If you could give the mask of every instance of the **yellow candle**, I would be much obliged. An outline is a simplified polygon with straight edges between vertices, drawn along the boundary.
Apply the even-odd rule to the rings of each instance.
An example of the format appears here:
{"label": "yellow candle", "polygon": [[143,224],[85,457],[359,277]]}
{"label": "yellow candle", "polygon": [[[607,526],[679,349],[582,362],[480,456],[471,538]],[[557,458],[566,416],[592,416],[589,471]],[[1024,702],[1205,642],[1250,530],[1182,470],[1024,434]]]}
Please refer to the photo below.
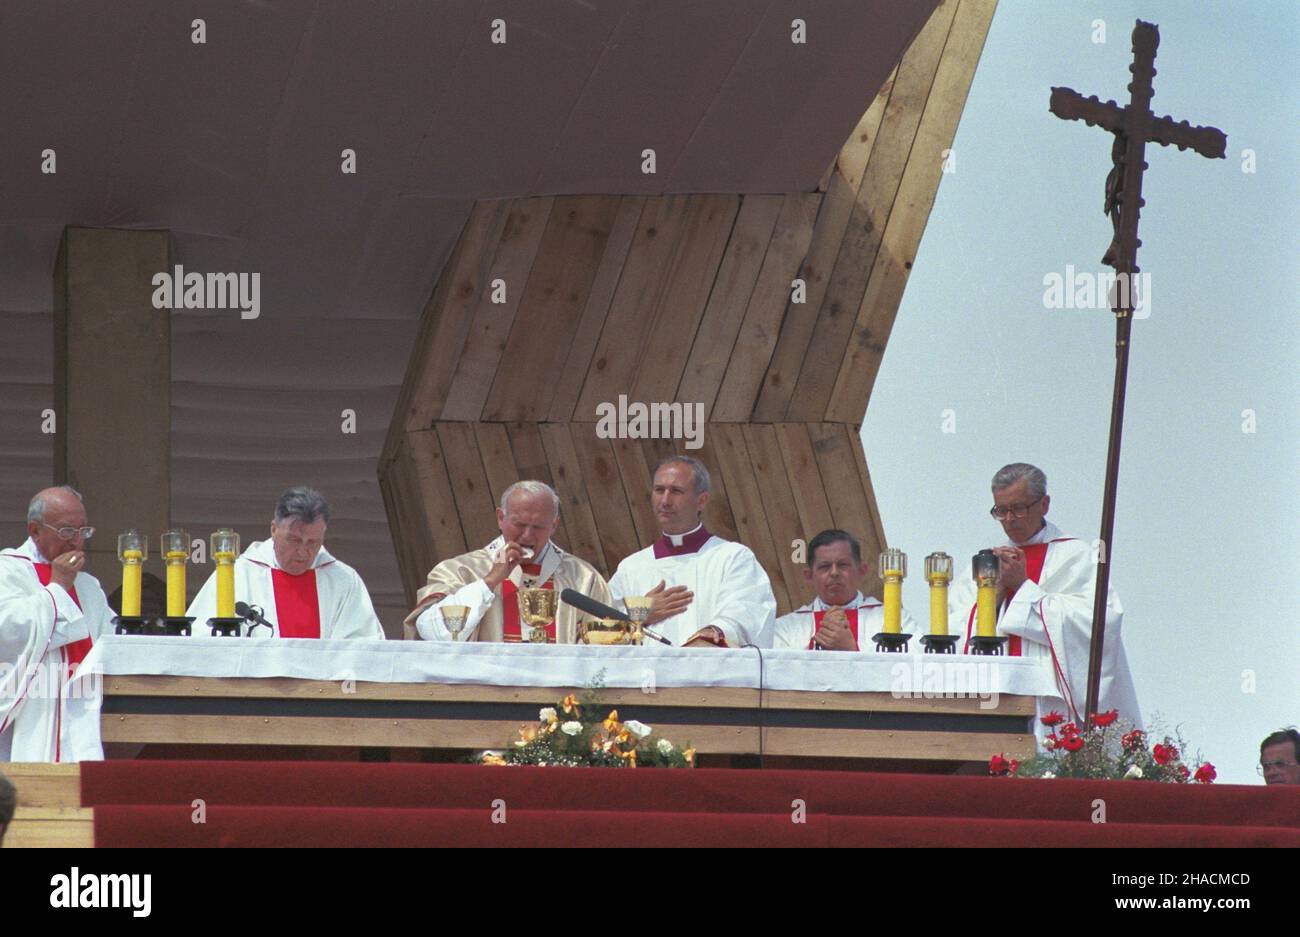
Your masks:
{"label": "yellow candle", "polygon": [[887,575],[884,580],[883,589],[884,619],[884,633],[891,634],[901,634],[901,601],[902,579],[896,575]]}
{"label": "yellow candle", "polygon": [[121,616],[126,617],[139,617],[141,609],[142,571],[143,552],[139,550],[126,550],[122,552],[123,570],[123,580],[121,596]]}
{"label": "yellow candle", "polygon": [[948,589],[949,577],[942,575],[932,575],[927,577],[931,585],[930,594],[930,635],[948,635]]}
{"label": "yellow candle", "polygon": [[181,551],[174,551],[165,553],[167,567],[167,617],[184,617],[186,608],[186,564],[188,553]]}
{"label": "yellow candle", "polygon": [[234,561],[236,555],[232,552],[220,552],[214,554],[214,560],[217,565],[216,569],[217,585],[217,617],[226,618],[235,618]]}
{"label": "yellow candle", "polygon": [[982,637],[994,637],[996,633],[996,610],[997,588],[996,583],[986,585],[980,583],[977,594],[976,635]]}

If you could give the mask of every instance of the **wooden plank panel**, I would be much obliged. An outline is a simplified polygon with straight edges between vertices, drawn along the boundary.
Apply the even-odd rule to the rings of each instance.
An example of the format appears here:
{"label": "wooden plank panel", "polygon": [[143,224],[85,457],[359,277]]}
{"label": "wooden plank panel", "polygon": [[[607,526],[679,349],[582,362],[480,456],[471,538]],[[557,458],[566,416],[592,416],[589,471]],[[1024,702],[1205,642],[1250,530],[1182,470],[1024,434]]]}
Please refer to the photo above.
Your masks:
{"label": "wooden plank panel", "polygon": [[491,262],[508,218],[511,205],[509,201],[475,202],[455,249],[422,316],[421,324],[395,414],[394,427],[409,430],[428,429],[441,415],[457,362],[469,331],[473,310],[484,295],[490,276]]}
{"label": "wooden plank panel", "polygon": [[440,422],[435,425],[444,456],[451,488],[467,543],[478,545],[485,544],[499,534],[495,521],[495,505],[480,455],[472,426],[466,423]]}
{"label": "wooden plank panel", "polygon": [[431,430],[409,432],[407,439],[415,466],[419,493],[418,502],[423,508],[425,527],[429,534],[434,560],[429,569],[438,562],[466,552],[466,542],[437,431]]}
{"label": "wooden plank panel", "polygon": [[[1034,697],[999,694],[997,707],[991,709],[983,709],[984,701],[976,697],[951,698],[897,697],[887,692],[839,692],[777,691],[769,690],[764,693],[764,708],[840,712],[897,712],[986,716],[1033,716],[1036,711]],[[973,666],[987,665],[987,657],[978,663],[968,662]],[[910,667],[912,662],[904,660]],[[933,659],[927,657],[927,664]]]}
{"label": "wooden plank panel", "polygon": [[764,752],[771,755],[906,759],[918,759],[930,761],[973,761],[987,763],[991,753],[1001,752],[1009,757],[1028,758],[1035,750],[1033,735],[1022,734],[916,731],[785,728],[766,728],[764,732]]}
{"label": "wooden plank panel", "polygon": [[[342,681],[325,681],[290,678],[224,678],[159,675],[106,676],[104,686],[106,695],[187,698],[235,698],[334,699],[343,697]],[[346,699],[443,702],[520,703],[524,702],[548,705],[573,691],[573,687],[519,687],[473,684],[381,683],[358,681],[349,685]],[[639,688],[605,688],[600,691],[601,704],[736,708],[756,708],[760,700],[757,689],[730,687],[659,687],[650,695]],[[774,695],[768,690],[765,699]]]}
{"label": "wooden plank panel", "polygon": [[706,434],[704,448],[690,453],[705,463],[710,472],[711,484],[710,498],[705,513],[707,528],[714,534],[724,539],[736,541],[740,539],[739,534],[727,489],[725,475],[718,460],[716,449],[710,438],[711,432]]}
{"label": "wooden plank panel", "polygon": [[792,492],[796,480],[791,480],[787,474],[774,427],[769,424],[745,424],[743,429],[756,482],[762,493],[762,505],[791,607],[796,608],[810,600],[815,593],[811,586],[805,582],[802,575],[803,567],[792,559],[792,541],[805,537]]}
{"label": "wooden plank panel", "polygon": [[76,764],[14,763],[0,763],[0,775],[9,779],[17,788],[17,806],[24,807],[63,808],[80,806],[80,767]]}
{"label": "wooden plank panel", "polygon": [[[499,748],[516,737],[521,724],[519,720],[395,719],[228,716],[119,715],[105,716],[101,732],[105,742],[268,745],[353,746],[404,748]],[[655,728],[673,741],[691,745],[701,752],[728,753],[752,753],[758,751],[758,727],[738,726],[680,725],[660,722]]]}
{"label": "wooden plank panel", "polygon": [[740,207],[740,198],[734,195],[698,195],[692,197],[671,261],[665,273],[667,285],[654,311],[654,322],[639,359],[630,399],[647,403],[673,401],[695,343],[698,330],[719,272],[719,266]]}
{"label": "wooden plank panel", "polygon": [[833,526],[831,512],[826,495],[819,461],[815,455],[806,425],[801,423],[774,424],[778,443],[788,476],[792,481],[791,490],[804,534],[803,539],[810,540],[819,532]]}
{"label": "wooden plank panel", "polygon": [[554,480],[554,486],[561,501],[561,512],[566,524],[566,547],[568,551],[601,569],[607,566],[596,524],[586,492],[586,485],[568,424],[564,423],[539,424],[539,430]]}
{"label": "wooden plank panel", "polygon": [[[856,444],[851,446],[857,465],[867,503],[871,527],[868,532],[864,532],[863,549],[876,557],[887,545],[887,539],[876,501],[864,452],[859,437]],[[880,587],[881,583],[877,569],[873,568],[863,586],[870,584],[874,589]],[[849,427],[850,433],[857,433],[854,429]]]}
{"label": "wooden plank panel", "polygon": [[594,419],[597,404],[617,401],[619,395],[629,393],[640,359],[644,354],[661,298],[668,287],[667,274],[676,251],[678,240],[687,221],[692,196],[666,196],[650,199],[642,212],[631,248],[600,336],[575,412],[579,420]]}
{"label": "wooden plank panel", "polygon": [[[775,422],[784,420],[823,305],[831,275],[856,203],[856,192],[838,170],[833,173],[828,190],[820,206],[812,239],[797,275],[804,280],[806,291],[803,303],[788,302],[777,343],[762,382],[753,414],[754,421]],[[829,367],[836,366],[833,361],[825,364]]]}
{"label": "wooden plank panel", "polygon": [[[864,487],[865,482],[860,473],[858,460],[852,450],[860,446],[854,429],[843,424],[818,423],[808,425],[814,453],[819,465],[825,493],[831,511],[833,525],[854,535],[863,545],[865,560],[878,553],[879,535]],[[879,583],[878,573],[872,572],[863,584],[864,590],[871,586],[871,593]]]}
{"label": "wooden plank panel", "polygon": [[[909,156],[952,23],[957,3],[945,3],[937,8],[902,58],[878,135],[857,196],[854,212],[837,256],[835,267],[786,417],[789,421],[814,421],[823,419],[853,326],[892,206],[906,204],[897,198],[899,183]],[[937,166],[939,162],[937,153],[932,156]]]}
{"label": "wooden plank panel", "polygon": [[839,152],[835,165],[843,175],[850,188],[856,192],[861,184],[870,155],[878,136],[885,109],[898,73],[896,66]]}
{"label": "wooden plank panel", "polygon": [[612,440],[614,453],[641,549],[648,546],[661,534],[650,499],[652,476],[638,441],[625,439]]}
{"label": "wooden plank panel", "polygon": [[957,13],[898,191],[898,195],[868,282],[825,413],[825,419],[860,424],[929,214],[942,176],[941,152],[951,145],[995,7],[995,0],[963,0]]}
{"label": "wooden plank panel", "polygon": [[[554,488],[555,484],[537,423],[528,422],[514,422],[506,424],[506,428],[520,480],[540,480]],[[558,528],[553,538],[563,549],[570,550],[570,540],[567,528],[565,512],[562,511]]]}
{"label": "wooden plank panel", "polygon": [[[554,202],[552,197],[519,200],[513,203],[494,256],[486,287],[474,309],[471,324],[459,357],[455,361],[455,369],[439,421],[476,421],[481,419],[489,391],[501,362],[507,339],[517,311]],[[492,302],[491,280],[502,278],[506,287],[506,303]]]}
{"label": "wooden plank panel", "polygon": [[640,549],[642,545],[633,518],[632,512],[619,470],[613,440],[598,438],[595,433],[595,423],[571,423],[570,427],[575,449],[585,484],[586,496],[596,519],[605,565],[601,570],[608,580],[621,560]]}
{"label": "wooden plank panel", "polygon": [[514,456],[505,426],[500,423],[477,423],[473,425],[476,440],[494,505],[499,505],[502,494],[509,486],[522,478],[514,461]]}
{"label": "wooden plank panel", "polygon": [[555,389],[554,378],[565,365],[620,206],[619,196],[571,196],[555,200],[516,315],[482,415],[484,420],[542,420],[548,412]]}
{"label": "wooden plank panel", "polygon": [[751,418],[764,377],[771,361],[791,295],[791,285],[807,254],[822,196],[818,193],[786,195],[781,214],[776,226],[711,414],[712,421],[744,422]]}
{"label": "wooden plank panel", "polygon": [[753,552],[767,573],[776,599],[778,616],[791,610],[790,600],[777,551],[781,545],[774,544],[771,532],[765,518],[766,509],[761,482],[757,480],[742,428],[723,424],[713,424],[709,438],[715,442],[715,452],[721,475],[725,477],[729,500],[738,532],[738,539]]}
{"label": "wooden plank panel", "polygon": [[418,470],[409,440],[402,434],[399,438],[394,457],[380,473],[380,486],[407,604],[413,607],[415,594],[436,559],[435,549],[420,490]]}
{"label": "wooden plank panel", "polygon": [[784,202],[783,196],[751,196],[744,198],[698,330],[675,399],[703,403],[706,418],[711,412]]}
{"label": "wooden plank panel", "polygon": [[90,848],[94,846],[93,831],[93,810],[86,808],[47,807],[30,807],[20,806],[16,810],[5,836],[4,845],[5,849],[24,848]]}
{"label": "wooden plank panel", "polygon": [[569,352],[563,367],[552,376],[555,386],[549,412],[549,420],[553,422],[595,419],[594,411],[577,415],[575,408],[590,367],[609,310],[622,275],[646,200],[642,197],[625,196],[621,200],[616,218],[608,238],[578,326],[574,333]]}

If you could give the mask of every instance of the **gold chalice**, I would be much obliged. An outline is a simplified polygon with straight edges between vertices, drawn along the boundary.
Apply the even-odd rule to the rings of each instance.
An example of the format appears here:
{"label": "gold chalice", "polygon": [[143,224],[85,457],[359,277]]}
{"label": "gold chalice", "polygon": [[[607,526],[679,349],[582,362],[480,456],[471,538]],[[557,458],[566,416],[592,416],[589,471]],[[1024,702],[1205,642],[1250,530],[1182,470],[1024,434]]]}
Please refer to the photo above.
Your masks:
{"label": "gold chalice", "polygon": [[452,637],[453,641],[457,640],[466,623],[470,607],[461,605],[444,605],[439,608],[445,624]]}
{"label": "gold chalice", "polygon": [[623,599],[629,617],[632,622],[632,643],[638,645],[643,644],[643,636],[642,627],[649,617],[654,601],[652,597],[642,596],[628,596]]}
{"label": "gold chalice", "polygon": [[598,619],[600,620],[584,621],[579,623],[579,637],[580,643],[591,645],[624,645],[630,643],[631,637],[628,622],[616,619]]}
{"label": "gold chalice", "polygon": [[528,639],[530,643],[548,643],[547,625],[555,619],[558,605],[558,593],[553,589],[527,588],[518,590],[518,599],[520,618],[531,626],[531,631]]}

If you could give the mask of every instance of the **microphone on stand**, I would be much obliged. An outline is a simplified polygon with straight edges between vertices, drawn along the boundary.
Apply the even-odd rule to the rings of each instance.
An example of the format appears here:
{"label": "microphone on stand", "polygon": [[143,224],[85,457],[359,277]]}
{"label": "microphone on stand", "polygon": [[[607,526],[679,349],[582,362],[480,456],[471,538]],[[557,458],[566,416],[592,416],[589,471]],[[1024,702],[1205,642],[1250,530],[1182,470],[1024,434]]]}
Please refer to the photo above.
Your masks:
{"label": "microphone on stand", "polygon": [[[632,621],[627,614],[572,589],[566,588],[560,594],[561,601],[598,618]],[[649,628],[643,625],[641,630],[643,634],[661,643],[671,645],[671,641]]]}
{"label": "microphone on stand", "polygon": [[273,624],[268,621],[264,616],[263,610],[260,607],[252,606],[242,601],[235,604],[235,612],[253,626],[260,625],[267,627],[274,634],[275,629]]}

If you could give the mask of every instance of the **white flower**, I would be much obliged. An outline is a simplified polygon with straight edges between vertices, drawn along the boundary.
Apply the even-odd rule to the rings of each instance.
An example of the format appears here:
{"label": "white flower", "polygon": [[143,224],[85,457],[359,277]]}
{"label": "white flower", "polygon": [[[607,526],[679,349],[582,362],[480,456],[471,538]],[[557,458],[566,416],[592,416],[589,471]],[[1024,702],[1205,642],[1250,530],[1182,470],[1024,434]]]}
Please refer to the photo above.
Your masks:
{"label": "white flower", "polygon": [[1123,779],[1141,779],[1143,775],[1142,769],[1137,764],[1131,766],[1125,774]]}
{"label": "white flower", "polygon": [[657,744],[657,749],[660,755],[667,756],[671,755],[673,748],[672,743],[666,739],[660,739]]}
{"label": "white flower", "polygon": [[560,730],[564,733],[570,736],[576,736],[582,732],[582,724],[577,721],[569,721],[564,723],[560,726]]}
{"label": "white flower", "polygon": [[639,739],[643,739],[650,735],[652,731],[651,727],[645,725],[635,720],[628,720],[623,723],[625,728]]}
{"label": "white flower", "polygon": [[556,710],[552,707],[549,707],[539,710],[539,721],[549,723],[555,721],[557,718]]}
{"label": "white flower", "polygon": [[1049,771],[1043,773],[1041,777],[1047,779],[1054,778],[1057,776],[1053,772]]}

